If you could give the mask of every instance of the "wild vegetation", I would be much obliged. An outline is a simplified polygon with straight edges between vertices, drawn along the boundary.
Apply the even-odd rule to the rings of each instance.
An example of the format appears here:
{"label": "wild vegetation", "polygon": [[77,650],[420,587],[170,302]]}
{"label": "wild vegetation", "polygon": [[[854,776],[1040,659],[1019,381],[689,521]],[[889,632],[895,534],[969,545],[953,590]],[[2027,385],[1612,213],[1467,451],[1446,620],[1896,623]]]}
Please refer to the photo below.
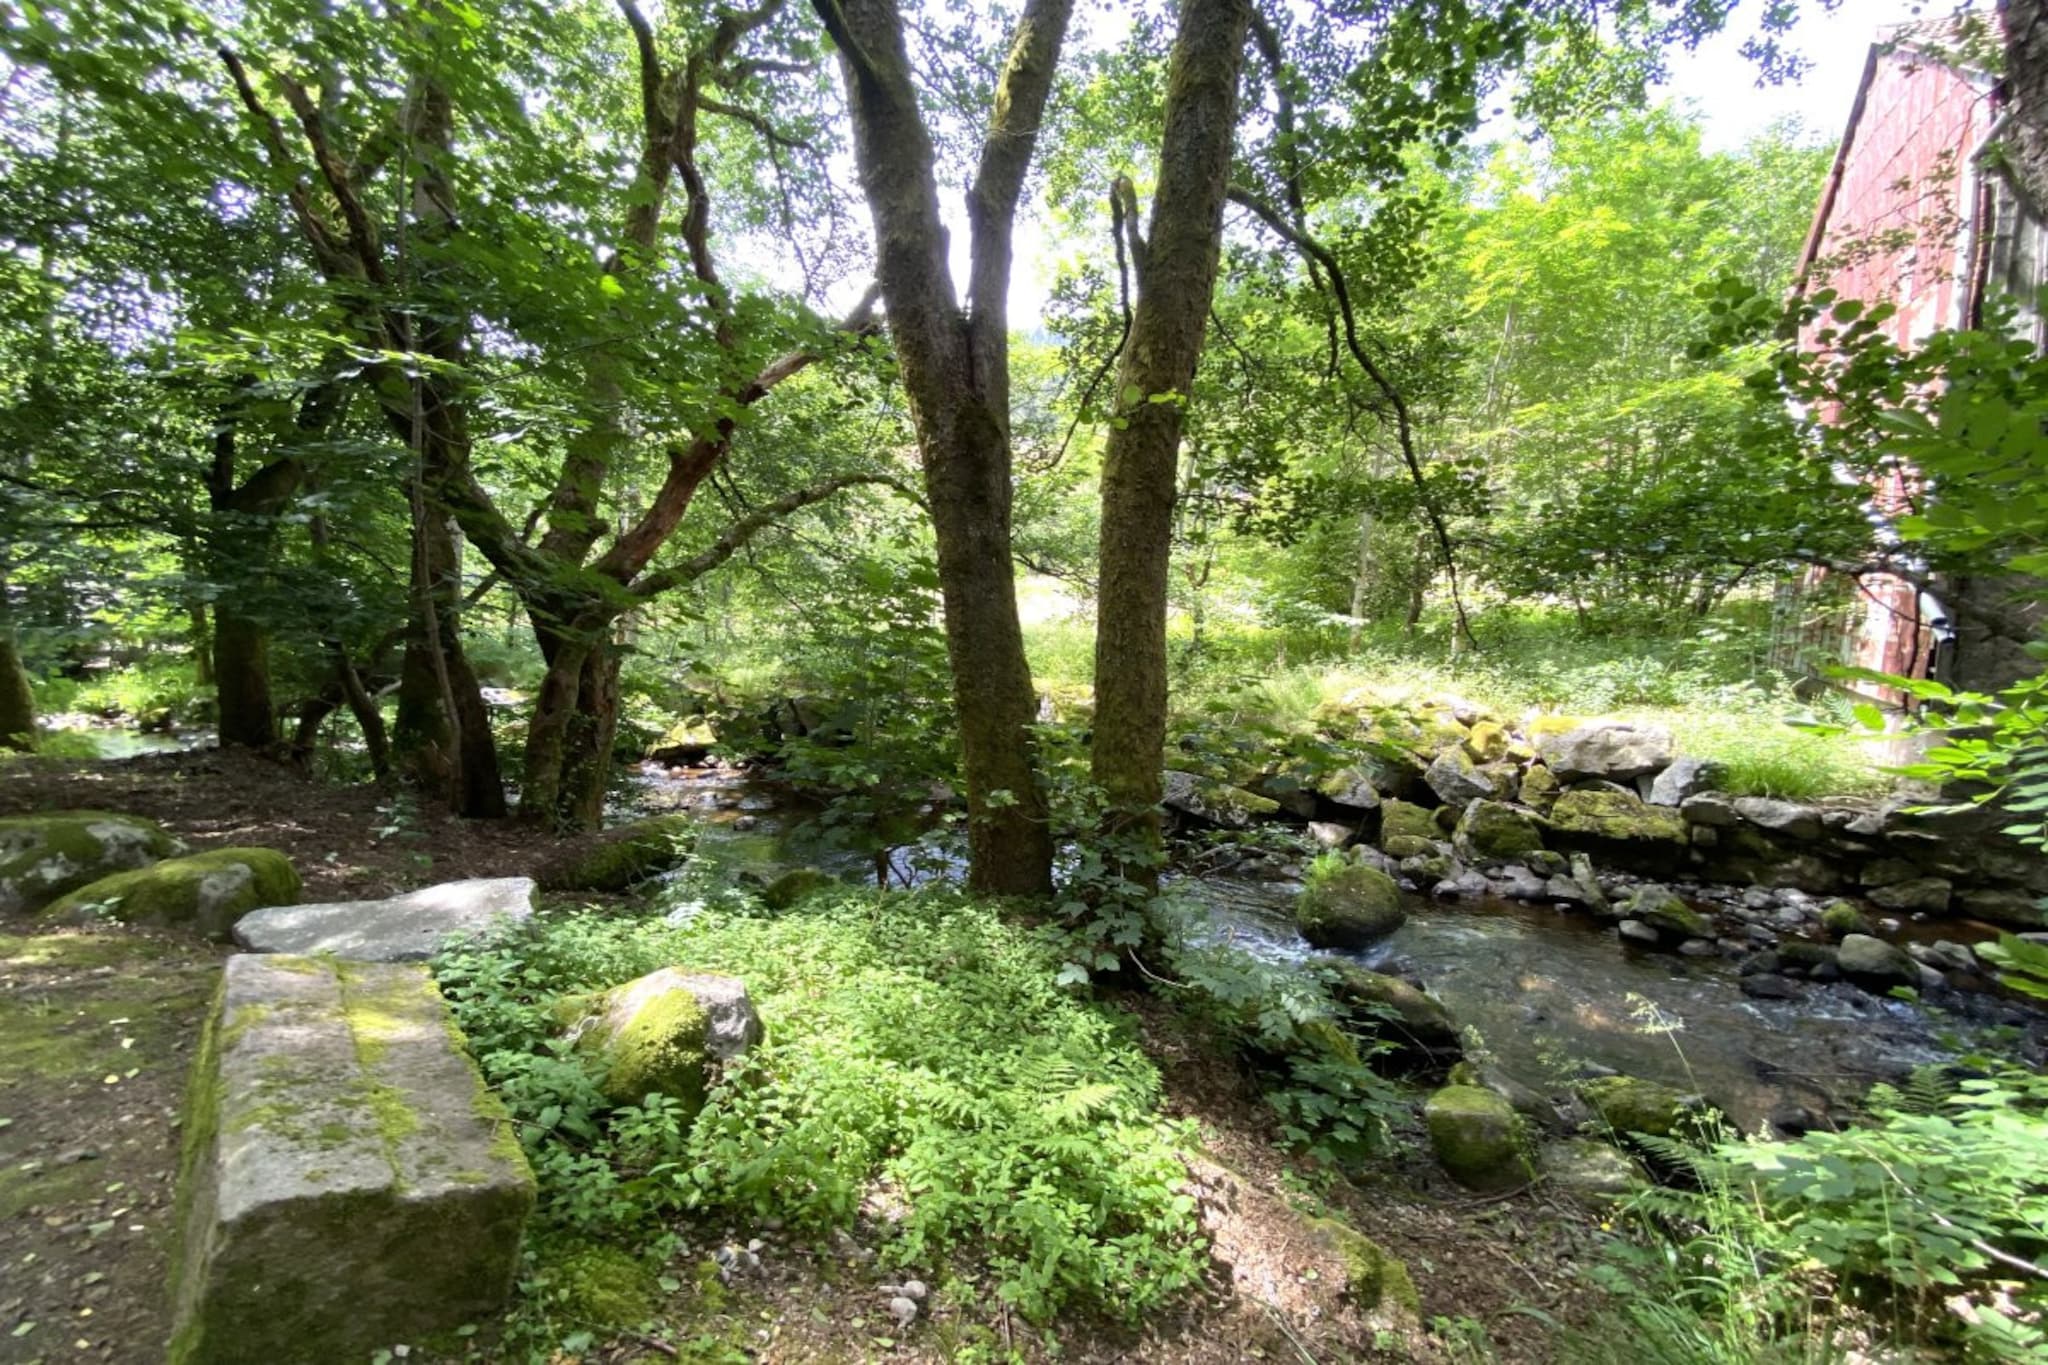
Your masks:
{"label": "wild vegetation", "polygon": [[[2000,628],[2038,663],[2048,496],[2048,372],[2023,298],[1896,342],[1890,301],[1844,298],[1797,276],[1833,146],[1793,123],[1721,148],[1701,111],[1656,95],[1670,61],[1732,24],[1762,80],[1797,80],[1799,5],[1752,16],[1726,0],[1528,0],[1290,7],[1217,0],[1085,11],[1064,0],[962,10],[870,0],[722,7],[452,0],[371,6],[114,2],[0,10],[0,810],[132,810],[148,853],[70,848],[61,900],[28,823],[0,832],[0,911],[45,915],[0,964],[40,1001],[95,990],[96,945],[184,860],[209,876],[291,853],[258,900],[370,899],[459,876],[538,875],[540,910],[518,934],[443,947],[431,970],[538,1183],[509,1311],[407,1352],[441,1359],[1300,1358],[1645,1360],[2048,1359],[2048,1084],[2040,1072],[2047,955],[2035,873],[2048,842],[2048,676],[2031,663],[1973,687],[1842,667],[1867,580],[2002,583]],[[1551,958],[1512,975],[1528,1034],[1559,1030],[1535,1085],[1381,942],[1406,919],[1467,914],[1472,931],[1609,939],[1729,998],[1865,1021],[1870,1065],[1786,1079],[1748,1123],[1703,1078],[1619,1113],[1538,997]],[[743,981],[761,1036],[675,1090],[608,1095],[588,1040],[591,1002],[670,967]],[[2031,0],[1951,20],[1943,39],[2026,90],[2046,71]],[[106,1118],[71,1100],[33,1121],[0,1215],[33,1222],[46,1159]],[[1503,1207],[1540,1250],[1478,1288],[1414,1227],[1439,1218],[1480,1246]],[[103,1027],[94,1007],[34,1007],[15,1022],[68,1085],[110,1065],[66,1030]],[[2040,204],[2048,104],[2020,101],[2000,164]],[[156,920],[225,941],[215,891],[186,889]],[[1634,1037],[1616,983],[1573,1024]],[[1683,1029],[1649,1007],[1671,1074],[1692,1078]],[[17,1302],[0,1328],[40,1349],[59,1329]],[[1654,748],[1645,762],[1563,755],[1578,742]],[[1871,488],[1905,476],[1913,498],[1879,516]],[[1916,1067],[1876,1058],[1905,1019]]]}

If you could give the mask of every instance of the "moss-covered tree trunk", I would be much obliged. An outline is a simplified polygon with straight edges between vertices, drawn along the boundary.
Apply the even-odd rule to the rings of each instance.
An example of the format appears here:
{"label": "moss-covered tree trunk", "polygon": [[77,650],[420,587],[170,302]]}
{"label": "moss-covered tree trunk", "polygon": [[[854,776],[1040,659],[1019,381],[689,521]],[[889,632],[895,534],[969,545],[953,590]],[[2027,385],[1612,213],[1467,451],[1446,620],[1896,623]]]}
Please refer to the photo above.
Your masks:
{"label": "moss-covered tree trunk", "polygon": [[1007,312],[1014,217],[1072,8],[1072,0],[1029,0],[1017,22],[966,205],[971,238],[967,307],[960,306],[948,262],[948,237],[940,215],[933,143],[911,75],[902,15],[894,0],[814,0],[814,7],[836,44],[853,121],[855,152],[877,240],[877,275],[915,429],[934,528],[968,808],[969,886],[984,893],[1038,895],[1050,891],[1053,840],[1034,760],[1035,695],[1017,612],[1011,541],[1012,501]]}
{"label": "moss-covered tree trunk", "polygon": [[460,815],[483,819],[504,816],[507,808],[494,741],[480,687],[462,646],[460,560],[456,540],[445,512],[421,500],[416,518],[412,606],[401,669],[398,708],[392,739],[394,766],[424,793]]}
{"label": "moss-covered tree trunk", "polygon": [[1238,86],[1251,14],[1247,0],[1186,0],[1170,66],[1159,182],[1148,237],[1135,236],[1135,212],[1126,212],[1140,292],[1118,377],[1119,420],[1108,436],[1103,468],[1092,773],[1106,800],[1109,834],[1135,842],[1126,875],[1145,884],[1155,880],[1167,701],[1166,614],[1177,476],[1177,456],[1219,262],[1223,209],[1234,140]]}
{"label": "moss-covered tree trunk", "polygon": [[618,681],[620,658],[609,642],[607,617],[597,611],[584,616],[558,610],[535,615],[534,628],[547,666],[529,725],[522,769],[520,816],[564,830],[596,828],[601,822],[603,797],[618,726]]}
{"label": "moss-covered tree trunk", "polygon": [[36,707],[31,684],[19,651],[17,635],[4,595],[6,591],[4,584],[0,584],[0,748],[26,752],[35,748],[37,729]]}

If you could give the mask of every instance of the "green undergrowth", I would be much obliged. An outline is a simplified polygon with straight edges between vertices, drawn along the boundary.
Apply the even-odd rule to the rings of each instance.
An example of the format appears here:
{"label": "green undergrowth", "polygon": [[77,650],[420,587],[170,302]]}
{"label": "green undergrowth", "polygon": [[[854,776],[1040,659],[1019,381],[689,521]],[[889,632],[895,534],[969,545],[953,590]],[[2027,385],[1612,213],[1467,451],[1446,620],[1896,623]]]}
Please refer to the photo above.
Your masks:
{"label": "green undergrowth", "polygon": [[[1026,1317],[1042,1320],[1070,1307],[1135,1319],[1197,1283],[1205,1265],[1181,1160],[1194,1135],[1159,1115],[1160,1081],[1124,1016],[1076,997],[1055,983],[1061,962],[1054,944],[955,892],[889,894],[833,888],[779,918],[762,918],[736,893],[710,895],[681,926],[576,913],[552,920],[519,944],[443,957],[437,971],[485,1071],[519,1123],[540,1183],[540,1234],[657,1247],[668,1229],[760,1225],[771,1218],[815,1238],[859,1225],[885,1264],[936,1272],[960,1259],[985,1264],[997,1292]],[[766,1042],[717,1077],[694,1123],[671,1101],[609,1107],[567,1044],[553,1035],[547,1009],[558,996],[608,988],[664,966],[741,977],[766,1026]]]}

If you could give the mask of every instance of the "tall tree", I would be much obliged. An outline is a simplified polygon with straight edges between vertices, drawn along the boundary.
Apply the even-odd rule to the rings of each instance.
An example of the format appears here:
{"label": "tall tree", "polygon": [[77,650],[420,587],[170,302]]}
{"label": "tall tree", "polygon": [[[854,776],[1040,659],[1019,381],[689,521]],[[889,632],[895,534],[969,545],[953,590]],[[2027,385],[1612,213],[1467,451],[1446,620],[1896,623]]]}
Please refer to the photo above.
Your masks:
{"label": "tall tree", "polygon": [[[1216,279],[1237,115],[1238,87],[1252,12],[1249,0],[1184,0],[1170,65],[1158,183],[1148,232],[1140,235],[1130,181],[1120,178],[1114,190],[1139,293],[1117,378],[1117,415],[1107,440],[1101,479],[1100,561],[1095,666],[1096,707],[1091,756],[1092,775],[1107,801],[1110,827],[1156,848],[1167,710],[1166,617],[1179,447]],[[1127,873],[1143,882],[1157,880],[1150,858],[1139,857]]]}
{"label": "tall tree", "polygon": [[854,126],[856,156],[875,231],[879,283],[914,425],[934,530],[967,793],[971,887],[987,893],[1037,895],[1050,891],[1053,840],[1032,754],[1036,700],[1017,611],[1011,533],[1013,495],[1007,298],[1015,216],[1072,11],[1072,0],[1026,0],[991,105],[967,205],[970,260],[966,307],[961,306],[951,274],[937,186],[934,144],[912,77],[903,16],[894,0],[812,0],[835,44]]}

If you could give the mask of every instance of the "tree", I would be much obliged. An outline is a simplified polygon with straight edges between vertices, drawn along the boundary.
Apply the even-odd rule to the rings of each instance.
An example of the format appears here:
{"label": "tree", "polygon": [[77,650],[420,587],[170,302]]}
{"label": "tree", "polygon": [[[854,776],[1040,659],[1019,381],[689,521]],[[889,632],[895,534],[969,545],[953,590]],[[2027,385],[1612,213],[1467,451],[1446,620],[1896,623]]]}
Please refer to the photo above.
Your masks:
{"label": "tree", "polygon": [[967,797],[971,887],[990,894],[1041,895],[1051,890],[1052,833],[1034,762],[1030,728],[1036,719],[1036,701],[1017,612],[1011,542],[1013,501],[1007,296],[1015,216],[1071,13],[1071,0],[1026,0],[988,107],[978,163],[967,197],[970,265],[965,309],[955,293],[938,196],[934,145],[911,73],[901,12],[894,0],[813,0],[835,45],[853,124],[856,157],[875,232],[878,279],[913,421],[935,537]]}

